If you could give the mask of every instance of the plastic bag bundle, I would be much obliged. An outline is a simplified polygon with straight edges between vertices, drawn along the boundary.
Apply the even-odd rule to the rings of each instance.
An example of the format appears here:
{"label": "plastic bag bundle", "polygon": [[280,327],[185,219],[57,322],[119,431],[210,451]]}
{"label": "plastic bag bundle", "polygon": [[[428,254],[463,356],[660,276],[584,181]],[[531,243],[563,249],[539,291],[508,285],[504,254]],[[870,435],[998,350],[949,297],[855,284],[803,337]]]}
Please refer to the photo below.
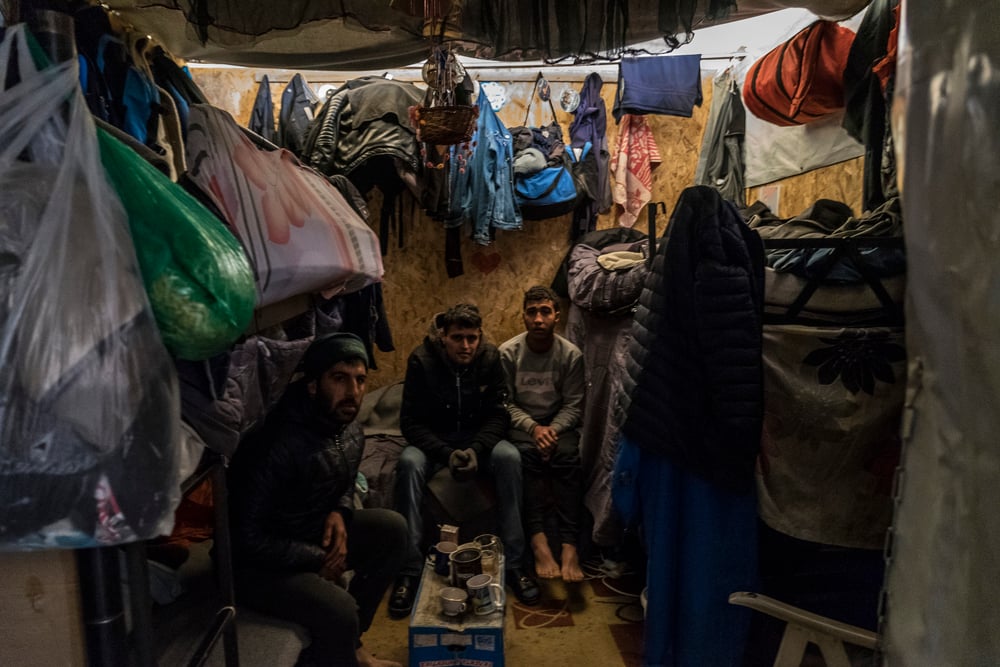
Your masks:
{"label": "plastic bag bundle", "polygon": [[383,269],[378,238],[333,184],[317,172],[302,165],[286,148],[268,152],[254,145],[228,113],[214,107],[199,104],[191,106],[186,146],[190,177],[226,218],[226,222],[241,242],[254,268],[259,305],[266,306],[296,295],[320,291],[327,298],[356,291],[381,280]]}
{"label": "plastic bag bundle", "polygon": [[28,46],[33,41],[22,25],[9,26],[0,47],[0,235],[0,548],[80,547],[122,543],[169,532],[179,493],[177,466],[179,408],[176,373],[158,334],[142,285],[122,206],[103,176],[93,122],[78,87],[76,59],[43,69],[34,64],[43,57]]}
{"label": "plastic bag bundle", "polygon": [[170,352],[179,358],[193,360],[205,359],[225,350],[248,328],[256,302],[256,287],[252,268],[240,243],[218,218],[202,204],[133,151],[103,130],[98,130],[101,157],[107,173],[126,210],[144,282],[163,340]]}

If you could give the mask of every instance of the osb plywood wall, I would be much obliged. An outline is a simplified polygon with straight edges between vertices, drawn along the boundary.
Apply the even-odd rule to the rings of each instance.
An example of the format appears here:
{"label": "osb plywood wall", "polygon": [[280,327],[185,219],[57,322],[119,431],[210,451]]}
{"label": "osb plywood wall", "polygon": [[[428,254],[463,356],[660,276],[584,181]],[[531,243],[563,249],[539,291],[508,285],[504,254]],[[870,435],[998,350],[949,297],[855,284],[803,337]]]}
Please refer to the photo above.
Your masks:
{"label": "osb plywood wall", "polygon": [[[524,290],[535,284],[549,284],[569,247],[569,216],[543,221],[526,221],[521,231],[498,231],[494,242],[488,246],[477,245],[464,235],[461,248],[465,274],[450,279],[445,272],[445,230],[405,199],[404,212],[417,211],[404,221],[405,241],[401,249],[392,237],[385,259],[384,296],[388,320],[393,334],[396,351],[376,353],[378,369],[371,372],[370,385],[374,388],[403,378],[408,353],[424,339],[432,315],[460,301],[476,303],[483,313],[486,336],[498,343],[522,331],[520,307]],[[657,235],[663,234],[679,192],[692,184],[711,99],[711,80],[705,79],[703,104],[695,109],[691,118],[654,115],[647,116],[663,160],[653,173],[653,202],[664,202],[668,215],[657,215]],[[781,181],[779,216],[795,215],[819,198],[840,199],[860,213],[862,160],[858,159]],[[240,124],[247,125],[258,86],[252,70],[196,69],[194,78],[213,104],[232,113]],[[505,82],[510,101],[498,114],[508,127],[524,124],[526,106],[533,84],[529,82]],[[609,114],[608,139],[612,151],[617,141],[617,126],[610,116],[616,84],[606,80],[602,92]],[[529,123],[548,123],[552,116],[547,104],[532,103]],[[598,218],[599,229],[617,225],[617,210]],[[375,191],[369,196],[372,220],[377,222],[381,196]],[[556,116],[566,135],[572,117],[556,105]],[[284,80],[270,86],[277,113]],[[569,84],[578,89],[580,84],[552,82],[554,99]],[[748,201],[753,202],[757,195],[756,187],[749,192]],[[643,216],[638,224],[646,232],[647,222]],[[307,72],[306,80],[316,85]]]}

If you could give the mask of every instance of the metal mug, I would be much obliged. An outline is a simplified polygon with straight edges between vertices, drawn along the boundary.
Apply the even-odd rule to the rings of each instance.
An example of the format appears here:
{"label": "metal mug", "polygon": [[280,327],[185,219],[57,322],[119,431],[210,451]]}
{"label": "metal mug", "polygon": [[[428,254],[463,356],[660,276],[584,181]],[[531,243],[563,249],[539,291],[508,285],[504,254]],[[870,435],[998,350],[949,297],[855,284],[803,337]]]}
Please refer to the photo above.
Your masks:
{"label": "metal mug", "polygon": [[475,575],[482,574],[481,549],[477,546],[473,544],[462,544],[457,550],[452,553],[450,557],[452,584],[453,586],[464,587],[467,580]]}

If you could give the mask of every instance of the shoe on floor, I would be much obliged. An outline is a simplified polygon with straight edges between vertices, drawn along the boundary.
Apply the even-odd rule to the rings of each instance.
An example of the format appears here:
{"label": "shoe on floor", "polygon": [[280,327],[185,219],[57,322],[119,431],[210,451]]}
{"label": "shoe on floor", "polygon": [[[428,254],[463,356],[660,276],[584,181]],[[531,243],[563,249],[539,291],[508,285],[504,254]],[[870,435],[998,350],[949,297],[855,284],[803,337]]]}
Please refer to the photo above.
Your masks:
{"label": "shoe on floor", "polygon": [[391,597],[388,604],[388,611],[391,618],[398,619],[402,618],[410,614],[414,601],[419,581],[418,577],[407,575],[401,575],[396,579]]}
{"label": "shoe on floor", "polygon": [[540,589],[535,579],[519,568],[513,568],[507,570],[505,574],[506,582],[512,589],[519,602],[526,605],[536,605],[540,600]]}

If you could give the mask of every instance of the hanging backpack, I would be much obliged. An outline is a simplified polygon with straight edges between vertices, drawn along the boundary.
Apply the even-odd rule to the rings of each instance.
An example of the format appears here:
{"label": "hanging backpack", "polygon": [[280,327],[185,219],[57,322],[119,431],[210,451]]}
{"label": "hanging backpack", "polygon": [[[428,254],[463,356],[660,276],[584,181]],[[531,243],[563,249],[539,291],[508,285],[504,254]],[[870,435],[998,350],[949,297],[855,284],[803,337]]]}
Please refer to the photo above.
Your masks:
{"label": "hanging backpack", "polygon": [[[515,140],[515,156],[514,190],[516,202],[524,219],[535,220],[552,218],[572,212],[581,200],[583,192],[578,186],[572,170],[575,159],[571,150],[566,150],[551,98],[548,94],[548,85],[539,72],[527,107],[525,118],[525,127],[511,129],[511,135],[528,137],[530,132],[530,145],[521,145],[527,142]],[[538,95],[548,102],[552,114],[552,123],[539,128],[527,126],[531,105],[540,88],[544,92]],[[525,152],[536,149],[546,160],[548,166],[536,171],[522,171],[517,166]]]}

